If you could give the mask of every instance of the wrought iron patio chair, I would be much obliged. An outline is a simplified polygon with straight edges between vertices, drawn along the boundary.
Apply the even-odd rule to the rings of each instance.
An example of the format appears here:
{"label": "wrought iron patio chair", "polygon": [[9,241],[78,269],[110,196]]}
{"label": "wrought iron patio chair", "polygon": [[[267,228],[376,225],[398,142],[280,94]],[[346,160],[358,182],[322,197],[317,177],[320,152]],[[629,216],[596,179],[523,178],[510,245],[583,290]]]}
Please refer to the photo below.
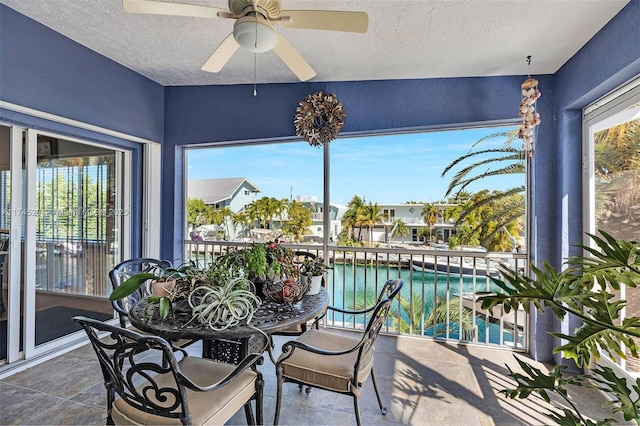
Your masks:
{"label": "wrought iron patio chair", "polygon": [[[306,332],[309,326],[309,323],[302,323],[271,334],[269,336],[269,349],[268,354],[272,362],[275,364],[275,359],[273,354],[273,350],[275,346],[273,339],[273,336],[299,336]],[[305,258],[315,259],[317,257],[314,253],[306,251],[294,251],[294,264],[300,265]],[[317,328],[320,320],[324,315],[324,312],[313,320],[312,324]],[[324,289],[325,287],[324,277],[323,276],[321,285]]]}
{"label": "wrought iron patio chair", "polygon": [[367,309],[352,311],[329,306],[331,311],[354,315],[370,315],[367,325],[361,337],[356,338],[324,329],[312,328],[295,340],[286,342],[282,348],[282,354],[276,362],[277,392],[274,425],[278,424],[281,405],[283,384],[287,382],[297,383],[300,388],[304,386],[319,388],[338,393],[351,395],[353,399],[357,424],[361,425],[359,398],[363,386],[370,375],[382,414],[386,414],[387,410],[383,405],[376,382],[373,368],[374,360],[374,344],[382,328],[386,326],[392,302],[403,286],[403,280],[398,279],[387,281],[378,297],[378,301],[374,306]]}
{"label": "wrought iron patio chair", "polygon": [[[130,330],[106,324],[97,320],[79,316],[72,319],[83,327],[87,334],[100,363],[107,392],[107,424],[206,424],[224,424],[243,406],[248,424],[263,424],[263,377],[256,367],[264,361],[261,354],[250,354],[238,366],[190,356],[182,349],[173,347],[165,340],[156,336],[145,336]],[[182,358],[178,361],[174,352],[181,352]],[[253,400],[256,406],[254,418],[252,404]]]}
{"label": "wrought iron patio chair", "polygon": [[[149,258],[136,258],[124,261],[114,267],[109,273],[110,281],[114,290],[129,278],[140,272],[157,273],[172,266],[171,261]],[[128,321],[127,319],[130,308],[143,298],[150,296],[152,290],[147,286],[143,285],[128,296],[121,299],[112,301],[112,305],[118,314],[121,327],[126,328]],[[184,347],[197,341],[195,340],[182,339],[183,340],[170,341],[173,346]],[[138,330],[134,330],[144,334],[149,334]]]}

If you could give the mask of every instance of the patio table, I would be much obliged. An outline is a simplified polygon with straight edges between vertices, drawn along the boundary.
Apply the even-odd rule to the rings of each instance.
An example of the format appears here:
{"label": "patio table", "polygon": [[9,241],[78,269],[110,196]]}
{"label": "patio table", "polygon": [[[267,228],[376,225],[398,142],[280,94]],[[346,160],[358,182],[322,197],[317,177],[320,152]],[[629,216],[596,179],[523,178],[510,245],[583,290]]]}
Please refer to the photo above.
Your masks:
{"label": "patio table", "polygon": [[[264,335],[257,333],[255,329],[243,323],[221,330],[214,330],[193,320],[190,313],[176,312],[163,321],[156,316],[151,317],[148,313],[149,302],[144,298],[132,307],[129,314],[129,319],[132,325],[141,330],[170,340],[189,339],[203,340],[203,357],[210,358],[223,362],[237,364],[250,353],[261,352],[267,344]],[[323,287],[317,295],[306,295],[300,302],[290,305],[281,304],[265,301],[256,310],[251,321],[251,325],[268,335],[312,320],[325,311],[328,305],[329,299],[328,293]]]}

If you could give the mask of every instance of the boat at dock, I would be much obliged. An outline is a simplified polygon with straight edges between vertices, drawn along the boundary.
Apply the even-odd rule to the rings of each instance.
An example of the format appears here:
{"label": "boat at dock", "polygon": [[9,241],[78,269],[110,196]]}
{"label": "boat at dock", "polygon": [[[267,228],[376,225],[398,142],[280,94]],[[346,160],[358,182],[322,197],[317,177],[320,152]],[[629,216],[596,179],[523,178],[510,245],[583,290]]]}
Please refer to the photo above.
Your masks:
{"label": "boat at dock", "polygon": [[499,277],[499,271],[490,265],[488,270],[486,264],[472,263],[463,259],[461,263],[460,258],[446,257],[439,257],[435,258],[425,257],[424,260],[420,260],[412,259],[410,263],[413,270],[420,272],[440,273],[452,275],[475,276],[481,276]]}

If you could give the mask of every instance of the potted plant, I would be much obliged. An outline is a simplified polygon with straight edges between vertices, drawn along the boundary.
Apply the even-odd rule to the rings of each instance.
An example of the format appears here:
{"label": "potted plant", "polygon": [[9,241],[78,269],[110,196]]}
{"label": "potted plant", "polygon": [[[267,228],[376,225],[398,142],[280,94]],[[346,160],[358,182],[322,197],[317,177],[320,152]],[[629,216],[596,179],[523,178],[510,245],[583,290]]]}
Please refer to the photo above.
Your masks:
{"label": "potted plant", "polygon": [[223,265],[230,269],[243,270],[247,278],[252,281],[259,291],[263,282],[270,281],[279,281],[286,278],[292,278],[297,279],[299,274],[296,267],[293,262],[293,251],[283,246],[278,240],[265,243],[255,243],[243,248],[233,249],[215,259],[216,265]]}
{"label": "potted plant", "polygon": [[[562,353],[566,360],[573,360],[578,367],[588,366],[593,367],[589,373],[567,375],[563,372],[571,366],[561,363],[555,366],[549,374],[517,358],[523,372],[511,371],[509,375],[516,381],[517,387],[501,391],[509,398],[526,398],[536,393],[546,401],[551,402],[550,394],[554,394],[570,406],[546,414],[558,424],[597,424],[584,416],[573,403],[569,395],[569,386],[583,386],[598,389],[608,394],[611,400],[605,404],[611,407],[613,414],[620,413],[625,421],[633,421],[637,424],[640,418],[640,379],[628,380],[615,374],[614,369],[603,364],[594,366],[590,362],[603,357],[616,358],[638,357],[638,343],[640,339],[640,317],[634,316],[622,317],[627,301],[618,297],[618,292],[624,285],[634,288],[640,285],[640,249],[635,242],[617,240],[605,232],[600,230],[601,236],[588,234],[597,247],[577,244],[591,256],[572,256],[565,262],[566,268],[559,271],[545,262],[542,269],[531,265],[535,279],[502,266],[500,268],[505,280],[493,279],[502,292],[482,295],[482,309],[491,310],[500,304],[506,314],[521,307],[526,311],[536,309],[541,312],[548,311],[561,320],[570,314],[582,320],[582,325],[569,334],[555,332],[550,334],[563,339],[562,345],[554,348],[554,353]],[[612,424],[617,420],[610,418],[598,421],[597,425]]]}
{"label": "potted plant", "polygon": [[297,279],[299,275],[297,268],[293,263],[294,255],[292,250],[283,246],[278,237],[276,240],[265,243],[267,262],[266,278],[271,281],[275,281],[288,278],[291,279]]}
{"label": "potted plant", "polygon": [[262,301],[256,294],[252,283],[244,275],[242,271],[231,269],[228,273],[219,274],[215,283],[205,283],[196,287],[190,291],[187,299],[192,312],[194,320],[214,330],[220,331],[238,324],[243,321],[250,323],[254,312]]}
{"label": "potted plant", "polygon": [[206,276],[192,263],[187,263],[177,268],[171,267],[153,272],[141,272],[133,275],[113,290],[109,298],[112,301],[124,298],[132,294],[143,285],[150,281],[150,295],[147,299],[151,303],[158,306],[160,318],[164,320],[173,310],[172,304],[181,299],[185,299],[192,288],[195,282],[201,280]]}
{"label": "potted plant", "polygon": [[299,267],[299,272],[301,276],[310,281],[309,286],[309,291],[306,293],[311,295],[319,293],[322,283],[323,273],[329,268],[320,257],[311,258],[313,257],[306,257],[301,263]]}

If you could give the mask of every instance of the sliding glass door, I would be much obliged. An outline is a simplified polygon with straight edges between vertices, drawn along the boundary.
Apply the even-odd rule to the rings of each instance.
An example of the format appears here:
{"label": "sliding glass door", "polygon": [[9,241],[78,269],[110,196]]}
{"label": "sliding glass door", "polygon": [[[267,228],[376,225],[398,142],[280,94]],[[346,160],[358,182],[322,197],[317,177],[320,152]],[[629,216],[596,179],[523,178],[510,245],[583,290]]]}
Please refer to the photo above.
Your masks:
{"label": "sliding glass door", "polygon": [[[640,77],[606,98],[585,109],[586,172],[585,181],[585,199],[588,203],[585,216],[586,232],[593,233],[602,230],[619,239],[640,242]],[[640,316],[640,288],[623,286],[617,294],[620,299],[627,300],[622,318]],[[635,356],[628,356],[626,360],[616,357],[618,366],[634,375],[640,373],[640,364]]]}
{"label": "sliding glass door", "polygon": [[52,349],[73,339],[70,335],[80,330],[71,319],[74,315],[84,315],[103,320],[113,319],[113,310],[108,298],[111,289],[108,279],[108,271],[122,260],[123,230],[130,229],[129,202],[125,196],[125,174],[130,162],[128,152],[78,140],[4,126],[0,134],[0,149],[9,152],[20,160],[9,167],[0,160],[0,238],[7,237],[12,242],[3,255],[7,258],[2,276],[3,287],[2,296],[6,312],[2,312],[0,358],[10,362]]}
{"label": "sliding glass door", "polygon": [[106,298],[111,290],[107,278],[109,270],[120,260],[118,249],[122,244],[117,240],[123,225],[124,212],[121,199],[123,153],[100,147],[48,136],[39,135],[37,139],[38,153],[36,172],[36,208],[37,214],[35,223],[36,247],[36,285],[35,344],[39,345],[58,338],[75,330],[74,324],[69,320],[75,315],[83,315],[104,320],[112,318],[112,309]]}

